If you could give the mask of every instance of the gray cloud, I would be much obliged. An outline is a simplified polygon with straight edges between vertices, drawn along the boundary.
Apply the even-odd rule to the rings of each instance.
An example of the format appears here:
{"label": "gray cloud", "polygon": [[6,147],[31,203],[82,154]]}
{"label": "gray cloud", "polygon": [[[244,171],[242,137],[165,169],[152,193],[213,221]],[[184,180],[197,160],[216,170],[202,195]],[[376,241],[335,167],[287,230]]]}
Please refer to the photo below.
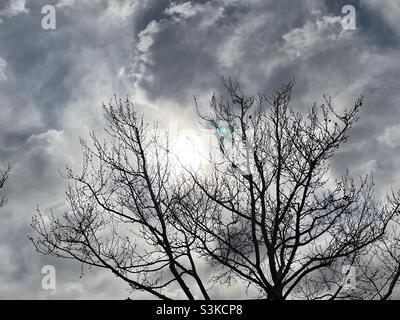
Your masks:
{"label": "gray cloud", "polygon": [[[323,93],[331,94],[339,109],[349,105],[361,94],[365,96],[365,106],[348,144],[336,157],[332,169],[334,175],[349,167],[355,174],[373,171],[379,190],[398,184],[400,176],[395,167],[399,160],[400,131],[398,126],[399,112],[399,22],[400,9],[396,1],[353,1],[357,14],[357,31],[344,31],[340,25],[341,7],[348,2],[307,0],[302,2],[261,0],[241,1],[130,1],[93,0],[84,2],[72,0],[51,1],[57,6],[57,29],[50,31],[41,30],[41,7],[49,1],[9,1],[0,5],[0,163],[12,162],[14,167],[6,190],[9,200],[7,206],[1,209],[2,221],[0,228],[0,298],[122,298],[128,296],[124,286],[107,273],[95,269],[80,280],[80,265],[37,255],[27,239],[30,220],[38,203],[44,211],[50,207],[63,208],[65,183],[58,171],[68,163],[79,168],[81,157],[77,141],[79,136],[86,136],[91,129],[102,130],[101,101],[107,101],[114,93],[133,96],[141,110],[156,119],[152,108],[160,110],[158,116],[169,119],[181,115],[176,119],[188,126],[195,122],[192,96],[196,93],[205,104],[212,91],[220,87],[219,78],[224,75],[239,79],[250,93],[267,92],[295,77],[296,83],[293,105],[301,110],[320,98]],[[53,295],[41,289],[41,266],[51,264],[56,267],[59,290]],[[215,296],[225,296],[216,291]]]}

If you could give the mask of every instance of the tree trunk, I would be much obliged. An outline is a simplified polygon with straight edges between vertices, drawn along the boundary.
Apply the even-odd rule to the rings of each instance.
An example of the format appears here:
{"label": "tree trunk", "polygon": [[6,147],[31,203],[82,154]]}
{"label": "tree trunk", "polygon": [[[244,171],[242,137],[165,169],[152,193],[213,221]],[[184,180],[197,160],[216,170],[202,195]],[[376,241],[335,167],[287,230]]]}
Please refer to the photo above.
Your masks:
{"label": "tree trunk", "polygon": [[267,298],[269,300],[284,300],[283,295],[283,289],[280,287],[274,287],[269,293],[268,291]]}

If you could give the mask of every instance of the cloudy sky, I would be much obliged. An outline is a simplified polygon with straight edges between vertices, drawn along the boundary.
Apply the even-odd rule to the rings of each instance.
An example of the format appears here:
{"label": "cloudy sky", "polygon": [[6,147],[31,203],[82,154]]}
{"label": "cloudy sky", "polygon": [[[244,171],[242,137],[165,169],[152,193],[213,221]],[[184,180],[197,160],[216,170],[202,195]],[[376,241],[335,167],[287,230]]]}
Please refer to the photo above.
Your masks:
{"label": "cloudy sky", "polygon": [[[333,170],[338,173],[348,167],[354,175],[373,172],[380,193],[391,186],[400,186],[400,172],[397,165],[400,161],[400,50],[400,2],[396,0],[335,1],[331,0],[220,0],[206,1],[122,0],[0,0],[0,166],[10,162],[13,167],[6,191],[9,203],[0,210],[0,298],[31,298],[35,299],[60,298],[125,298],[129,295],[124,285],[109,274],[95,270],[85,272],[81,280],[81,265],[37,255],[27,237],[31,232],[29,224],[37,206],[44,212],[63,210],[66,183],[60,174],[67,164],[79,168],[81,161],[78,137],[86,137],[90,130],[103,130],[101,102],[107,102],[114,94],[131,97],[139,109],[150,119],[177,123],[179,130],[196,126],[193,98],[194,93],[205,104],[212,92],[220,87],[220,76],[230,76],[240,81],[247,92],[254,94],[261,92],[270,93],[276,87],[294,78],[296,82],[293,105],[300,110],[315,101],[320,101],[323,93],[330,95],[339,109],[351,105],[358,96],[364,95],[365,102],[360,121],[354,129],[350,140],[334,159]],[[41,284],[43,265],[55,265],[57,276],[56,292],[43,290]],[[49,4],[56,8],[56,30],[42,29],[42,7]],[[353,5],[356,11],[356,30],[345,30],[341,22],[344,5]]]}

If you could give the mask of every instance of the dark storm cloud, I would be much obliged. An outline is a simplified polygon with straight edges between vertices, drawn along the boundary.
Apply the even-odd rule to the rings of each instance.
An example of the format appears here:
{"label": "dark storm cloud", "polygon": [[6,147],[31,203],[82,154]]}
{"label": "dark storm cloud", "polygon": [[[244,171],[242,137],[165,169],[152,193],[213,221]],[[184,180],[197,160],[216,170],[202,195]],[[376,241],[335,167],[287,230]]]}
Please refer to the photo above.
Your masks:
{"label": "dark storm cloud", "polygon": [[[212,1],[202,4],[195,2],[179,2],[169,7],[165,12],[162,19],[155,19],[147,24],[138,34],[139,42],[145,43],[151,41],[150,50],[139,51],[138,55],[150,60],[139,64],[140,69],[144,67],[143,79],[139,79],[139,85],[145,89],[149,98],[153,100],[161,97],[180,101],[193,94],[193,90],[214,88],[218,83],[220,75],[230,75],[234,77],[256,77],[256,83],[260,79],[266,80],[264,65],[271,58],[277,57],[277,47],[282,39],[282,35],[294,28],[300,26],[312,15],[311,11],[317,9],[320,5],[316,2],[307,1],[303,4],[286,1],[275,2],[269,1],[260,2],[252,1]],[[288,74],[285,81],[291,76]]]}
{"label": "dark storm cloud", "polygon": [[[42,6],[50,1],[9,0],[0,4],[0,163],[12,162],[14,167],[7,189],[9,203],[1,212],[4,222],[0,227],[0,297],[60,298],[127,297],[122,285],[107,274],[97,271],[89,272],[81,281],[79,265],[36,255],[26,237],[30,233],[29,224],[37,204],[47,213],[51,207],[63,211],[65,182],[58,172],[68,163],[79,168],[81,157],[77,139],[93,129],[102,129],[100,102],[106,101],[115,93],[122,95],[132,94],[143,112],[159,108],[158,116],[165,117],[173,109],[183,120],[183,110],[187,111],[185,121],[195,122],[192,95],[197,94],[200,100],[207,102],[212,91],[220,89],[220,76],[233,76],[252,94],[262,91],[268,93],[281,84],[295,77],[294,107],[302,110],[325,93],[331,95],[339,108],[351,105],[360,94],[364,95],[365,102],[360,121],[353,130],[350,141],[335,158],[331,172],[338,174],[349,167],[355,174],[373,172],[380,191],[399,181],[400,175],[396,167],[400,159],[399,93],[400,65],[398,60],[400,7],[397,0],[383,1],[374,0],[356,1],[285,0],[215,1],[170,1],[96,0],[86,1],[68,0],[52,1],[57,7],[57,30],[45,31],[40,27]],[[59,286],[55,296],[41,289],[41,266],[51,264],[56,267]],[[341,25],[341,7],[346,4],[354,4],[357,15],[357,30],[345,32]],[[215,291],[215,297],[226,298],[226,293]],[[100,289],[106,285],[109,296]],[[236,292],[233,288],[230,293],[233,298]]]}

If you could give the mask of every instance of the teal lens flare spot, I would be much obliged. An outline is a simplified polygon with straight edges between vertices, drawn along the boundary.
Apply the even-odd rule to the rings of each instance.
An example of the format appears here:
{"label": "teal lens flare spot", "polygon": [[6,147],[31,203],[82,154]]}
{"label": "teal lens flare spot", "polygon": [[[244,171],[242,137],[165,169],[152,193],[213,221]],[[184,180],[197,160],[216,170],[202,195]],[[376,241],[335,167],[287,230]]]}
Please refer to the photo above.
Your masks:
{"label": "teal lens flare spot", "polygon": [[222,126],[218,128],[219,133],[224,134],[225,134],[229,133],[229,128]]}

